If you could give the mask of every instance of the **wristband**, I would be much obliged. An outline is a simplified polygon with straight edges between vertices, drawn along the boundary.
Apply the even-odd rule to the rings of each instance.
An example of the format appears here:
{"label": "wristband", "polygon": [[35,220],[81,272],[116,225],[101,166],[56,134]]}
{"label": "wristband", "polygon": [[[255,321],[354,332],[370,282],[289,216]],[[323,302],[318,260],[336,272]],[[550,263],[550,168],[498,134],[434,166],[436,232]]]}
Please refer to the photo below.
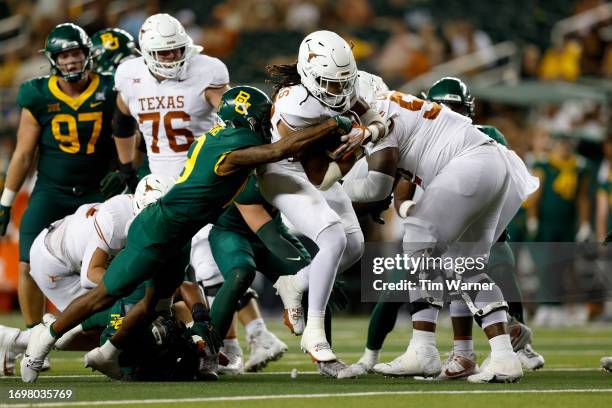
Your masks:
{"label": "wristband", "polygon": [[402,218],[407,218],[407,217],[410,213],[412,209],[416,204],[414,201],[410,200],[407,200],[403,201],[398,210],[398,215]]}
{"label": "wristband", "polygon": [[4,188],[2,195],[0,199],[0,205],[7,207],[11,207],[14,202],[16,198],[17,193],[14,191],[7,188]]}

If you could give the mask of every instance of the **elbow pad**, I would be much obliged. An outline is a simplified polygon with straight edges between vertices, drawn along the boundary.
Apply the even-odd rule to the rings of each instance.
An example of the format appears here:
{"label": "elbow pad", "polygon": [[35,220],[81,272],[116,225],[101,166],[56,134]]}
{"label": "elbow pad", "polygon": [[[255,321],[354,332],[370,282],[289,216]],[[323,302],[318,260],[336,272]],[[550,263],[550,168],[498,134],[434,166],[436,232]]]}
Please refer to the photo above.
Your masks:
{"label": "elbow pad", "polygon": [[357,202],[370,202],[382,200],[386,198],[391,193],[395,179],[391,176],[377,171],[369,171],[365,178],[357,178],[345,181],[342,185],[342,187],[352,201]]}
{"label": "elbow pad", "polygon": [[128,138],[134,136],[137,128],[136,120],[130,115],[124,114],[120,109],[116,107],[113,114],[112,127],[113,135],[118,138]]}

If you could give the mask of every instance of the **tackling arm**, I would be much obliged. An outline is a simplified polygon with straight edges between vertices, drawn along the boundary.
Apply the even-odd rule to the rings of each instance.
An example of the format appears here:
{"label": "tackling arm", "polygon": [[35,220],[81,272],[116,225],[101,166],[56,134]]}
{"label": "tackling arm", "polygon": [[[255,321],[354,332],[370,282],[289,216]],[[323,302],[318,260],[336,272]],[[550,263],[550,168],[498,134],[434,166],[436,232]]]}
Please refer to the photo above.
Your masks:
{"label": "tackling arm", "polygon": [[348,126],[350,127],[350,121],[343,117],[335,117],[324,121],[319,124],[305,128],[294,133],[292,137],[282,138],[275,143],[263,145],[259,145],[233,151],[228,154],[218,168],[219,172],[225,174],[229,174],[245,167],[254,167],[258,165],[279,161],[284,158],[294,156],[310,145],[324,138],[331,130],[338,129],[347,130],[345,122],[349,122]]}

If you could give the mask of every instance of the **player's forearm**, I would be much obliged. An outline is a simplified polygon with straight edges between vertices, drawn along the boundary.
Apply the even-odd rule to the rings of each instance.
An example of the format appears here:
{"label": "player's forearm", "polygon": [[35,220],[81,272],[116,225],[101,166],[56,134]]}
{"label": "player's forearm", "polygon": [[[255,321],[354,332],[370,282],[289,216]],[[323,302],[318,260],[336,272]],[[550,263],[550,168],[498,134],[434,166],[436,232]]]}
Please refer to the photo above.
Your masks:
{"label": "player's forearm", "polygon": [[279,151],[280,156],[278,160],[296,155],[311,145],[321,140],[327,136],[330,131],[338,127],[338,123],[335,119],[331,118],[321,123],[305,128],[293,133],[291,137],[283,138],[277,142],[272,144],[276,146]]}
{"label": "player's forearm", "polygon": [[5,189],[9,189],[15,192],[18,192],[24,183],[33,161],[34,154],[24,153],[16,151],[13,155],[9,164],[5,185]]}
{"label": "player's forearm", "polygon": [[208,305],[197,284],[190,282],[186,281],[181,284],[178,290],[180,296],[190,310],[192,310],[194,305],[199,304],[203,304],[208,311]]}
{"label": "player's forearm", "polygon": [[132,137],[122,138],[116,137],[114,138],[119,160],[123,164],[131,163],[135,160],[136,144],[136,136],[130,136]]}

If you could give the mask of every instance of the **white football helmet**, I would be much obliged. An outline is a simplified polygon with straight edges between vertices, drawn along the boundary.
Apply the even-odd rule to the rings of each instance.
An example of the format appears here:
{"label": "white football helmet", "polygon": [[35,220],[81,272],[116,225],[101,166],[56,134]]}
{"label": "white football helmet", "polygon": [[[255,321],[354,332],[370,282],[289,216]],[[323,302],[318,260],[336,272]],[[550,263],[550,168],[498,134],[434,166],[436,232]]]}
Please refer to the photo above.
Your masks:
{"label": "white football helmet", "polygon": [[379,96],[389,91],[388,87],[381,77],[369,73],[365,71],[359,70],[358,72],[357,91],[358,95],[362,98],[373,108],[376,106],[376,101]]}
{"label": "white football helmet", "polygon": [[149,174],[141,179],[136,188],[133,198],[132,205],[135,215],[137,215],[146,207],[152,204],[164,195],[175,183],[173,179],[169,177],[151,174]]}
{"label": "white football helmet", "polygon": [[310,93],[322,103],[332,108],[338,108],[347,104],[355,92],[355,82],[357,78],[357,66],[350,45],[336,33],[323,30],[314,32],[305,37],[300,46],[298,57],[297,68],[302,83]]}
{"label": "white football helmet", "polygon": [[[146,64],[150,71],[167,79],[177,79],[184,71],[190,58],[200,53],[204,47],[194,45],[192,40],[178,20],[168,14],[160,13],[151,16],[147,18],[140,29],[139,36],[140,52],[143,57]],[[161,62],[158,58],[158,52],[170,50],[183,48],[182,58],[176,61],[168,62]]]}

